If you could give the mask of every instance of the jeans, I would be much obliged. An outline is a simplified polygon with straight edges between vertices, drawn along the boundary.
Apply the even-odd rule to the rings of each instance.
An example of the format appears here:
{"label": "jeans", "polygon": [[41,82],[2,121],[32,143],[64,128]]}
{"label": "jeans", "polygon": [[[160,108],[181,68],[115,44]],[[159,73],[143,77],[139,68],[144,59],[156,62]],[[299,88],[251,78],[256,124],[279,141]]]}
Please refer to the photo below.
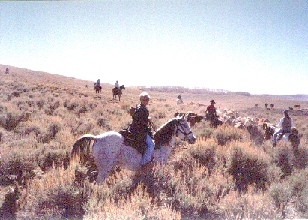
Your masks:
{"label": "jeans", "polygon": [[273,136],[273,140],[272,138],[273,143],[276,143],[277,139],[277,137],[279,134],[286,133],[291,133],[291,131],[283,130],[284,129],[280,129],[274,133]]}
{"label": "jeans", "polygon": [[144,165],[148,163],[152,160],[152,156],[154,149],[154,142],[151,137],[147,134],[146,141],[146,143],[147,147],[143,156],[141,160],[141,165]]}

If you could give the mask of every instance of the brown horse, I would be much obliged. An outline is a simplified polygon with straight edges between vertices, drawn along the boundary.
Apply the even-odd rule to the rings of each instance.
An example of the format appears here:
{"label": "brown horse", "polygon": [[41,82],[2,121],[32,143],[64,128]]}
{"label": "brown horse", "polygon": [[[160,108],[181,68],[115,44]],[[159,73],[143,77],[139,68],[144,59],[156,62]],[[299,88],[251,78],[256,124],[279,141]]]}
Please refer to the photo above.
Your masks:
{"label": "brown horse", "polygon": [[96,85],[94,88],[96,92],[96,93],[100,93],[102,89],[103,88],[99,85]]}
{"label": "brown horse", "polygon": [[100,93],[102,89],[102,86],[100,84],[94,83],[94,91],[95,89],[96,93]]}
{"label": "brown horse", "polygon": [[123,84],[118,90],[118,88],[114,88],[112,89],[113,99],[117,99],[116,98],[117,95],[119,99],[119,102],[122,94],[122,89],[126,89],[125,88]]}

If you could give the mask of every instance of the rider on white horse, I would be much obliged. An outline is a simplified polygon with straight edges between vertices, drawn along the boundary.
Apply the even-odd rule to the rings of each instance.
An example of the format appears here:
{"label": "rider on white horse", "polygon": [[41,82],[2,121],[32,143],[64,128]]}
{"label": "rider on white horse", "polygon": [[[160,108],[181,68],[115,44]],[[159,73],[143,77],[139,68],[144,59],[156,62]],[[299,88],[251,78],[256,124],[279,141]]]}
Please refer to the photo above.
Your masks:
{"label": "rider on white horse", "polygon": [[291,130],[294,126],[295,128],[293,120],[290,116],[289,117],[288,110],[284,110],[284,117],[280,119],[279,124],[278,122],[277,128],[278,128],[273,135],[273,147],[275,147],[276,146],[277,138],[278,135],[281,134],[283,135],[287,133],[291,133]]}

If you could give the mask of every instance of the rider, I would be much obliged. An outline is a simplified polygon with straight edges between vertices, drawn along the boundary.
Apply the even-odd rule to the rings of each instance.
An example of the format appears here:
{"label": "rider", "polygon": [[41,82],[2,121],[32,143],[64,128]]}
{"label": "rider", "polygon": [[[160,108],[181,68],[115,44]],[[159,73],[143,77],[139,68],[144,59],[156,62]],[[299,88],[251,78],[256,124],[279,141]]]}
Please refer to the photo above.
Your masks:
{"label": "rider", "polygon": [[286,133],[291,133],[291,128],[295,127],[294,124],[293,119],[289,116],[288,111],[289,110],[284,110],[283,113],[284,113],[284,117],[280,119],[279,123],[277,124],[277,128],[279,128],[280,129],[273,134],[273,140],[272,138],[273,143],[273,147],[277,146],[276,145],[277,140],[277,136],[280,134],[284,135]]}
{"label": "rider", "polygon": [[116,89],[120,89],[118,81],[118,79],[115,83],[115,87]]}
{"label": "rider", "polygon": [[140,104],[137,105],[136,110],[132,117],[134,119],[133,120],[129,128],[129,131],[135,136],[135,140],[141,145],[146,144],[146,148],[142,158],[141,161],[141,165],[145,165],[151,162],[154,149],[154,142],[150,135],[151,134],[151,130],[150,130],[148,125],[150,121],[149,112],[146,106],[148,105],[150,97],[148,93],[146,92],[142,92],[139,96],[140,100]]}
{"label": "rider", "polygon": [[211,100],[210,103],[211,103],[207,108],[205,112],[206,114],[206,118],[207,118],[211,121],[211,125],[215,127],[217,127],[218,124],[220,124],[220,121],[219,121],[215,106],[213,105],[217,103],[213,100]]}

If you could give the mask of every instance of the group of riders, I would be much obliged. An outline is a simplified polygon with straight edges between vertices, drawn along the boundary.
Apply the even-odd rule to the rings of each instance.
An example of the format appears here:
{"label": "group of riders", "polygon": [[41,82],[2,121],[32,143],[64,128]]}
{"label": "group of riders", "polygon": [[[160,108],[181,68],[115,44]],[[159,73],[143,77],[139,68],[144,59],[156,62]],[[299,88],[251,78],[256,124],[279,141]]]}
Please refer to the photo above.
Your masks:
{"label": "group of riders", "polygon": [[[95,84],[94,82],[94,89],[97,87],[101,87],[100,83],[100,79],[99,78]],[[119,85],[118,80],[116,80],[115,85],[115,87],[114,88],[118,90],[120,90],[120,86]]]}
{"label": "group of riders", "polygon": [[[149,94],[147,92],[143,92],[139,95],[140,103],[136,107],[136,109],[132,115],[132,122],[129,127],[129,131],[134,134],[136,139],[139,139],[140,143],[145,143],[146,149],[144,153],[141,161],[141,165],[145,165],[151,162],[152,154],[154,150],[154,143],[151,129],[149,127],[150,120],[149,113],[147,106],[149,102],[150,98]],[[273,135],[272,140],[274,148],[277,142],[277,137],[291,132],[291,130],[294,126],[293,119],[289,115],[288,109],[283,111],[284,116],[280,120],[276,127],[278,128]],[[216,108],[215,106],[216,102],[212,99],[209,106],[207,106],[205,120],[209,121],[211,126],[215,128],[219,125],[222,125],[223,123],[219,118],[217,114]]]}
{"label": "group of riders", "polygon": [[[145,148],[141,162],[142,167],[150,162],[151,162],[154,149],[154,144],[152,132],[150,127],[151,119],[149,116],[149,110],[146,108],[149,103],[150,97],[147,92],[142,92],[139,96],[140,103],[136,107],[132,116],[132,121],[128,128],[128,131],[133,137],[138,144],[145,145]],[[294,127],[294,123],[292,119],[289,115],[288,110],[284,110],[284,117],[280,119],[280,123],[276,126],[279,128],[272,136],[273,146],[276,146],[277,138],[280,135],[291,132],[291,128]],[[216,102],[213,100],[211,100],[205,111],[205,120],[210,122],[210,126],[215,128],[224,123],[220,120],[215,107]],[[115,83],[115,89],[121,90],[117,79]],[[100,81],[98,78],[96,86],[100,86]],[[179,94],[178,99],[183,98]]]}
{"label": "group of riders", "polygon": [[[284,116],[280,119],[279,123],[276,126],[276,128],[278,128],[274,133],[272,137],[273,148],[274,147],[277,145],[277,141],[278,137],[282,137],[283,135],[288,133],[292,133],[292,128],[296,127],[295,126],[293,119],[289,116],[289,112],[288,110],[284,110],[283,113]],[[211,126],[216,128],[219,124],[220,125],[224,123],[220,120],[219,119],[219,115],[218,117],[216,109],[214,105],[215,104],[217,103],[213,100],[211,100],[211,104],[207,107],[206,111],[206,115],[205,119],[210,121]]]}

